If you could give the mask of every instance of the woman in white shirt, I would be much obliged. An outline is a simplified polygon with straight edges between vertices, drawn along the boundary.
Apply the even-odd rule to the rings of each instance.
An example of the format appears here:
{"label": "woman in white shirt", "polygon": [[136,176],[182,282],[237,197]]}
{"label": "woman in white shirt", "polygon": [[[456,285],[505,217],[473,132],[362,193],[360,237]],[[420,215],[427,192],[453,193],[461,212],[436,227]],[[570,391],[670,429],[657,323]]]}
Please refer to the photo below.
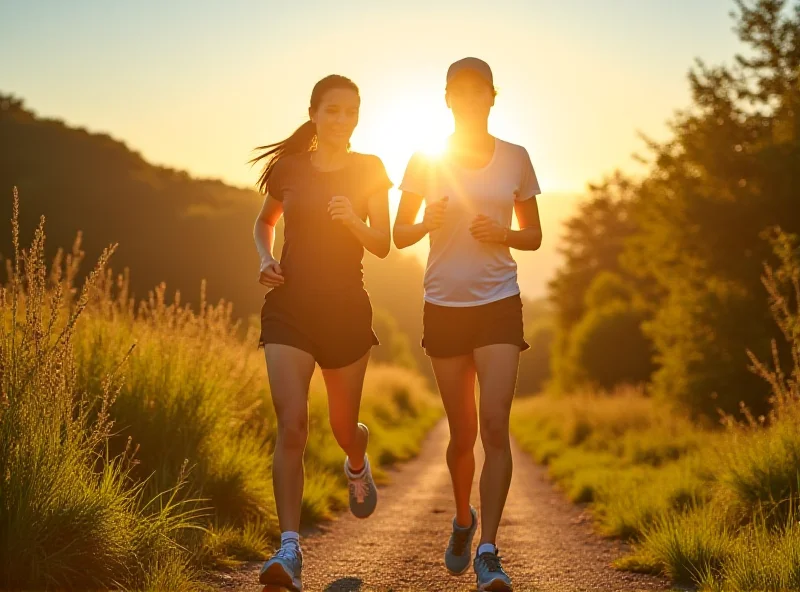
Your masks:
{"label": "woman in white shirt", "polygon": [[[475,469],[473,450],[479,427],[486,456],[480,480],[482,536],[473,563],[479,590],[511,590],[511,580],[503,569],[495,542],[512,475],[509,418],[521,352],[529,347],[524,340],[522,309],[516,264],[509,249],[536,250],[541,244],[542,235],[535,196],[541,191],[526,149],[491,136],[487,121],[496,96],[491,68],[484,61],[467,57],[451,65],[447,74],[446,101],[454,116],[455,130],[442,157],[430,158],[418,153],[410,159],[401,185],[402,195],[393,234],[397,248],[406,248],[430,234],[430,251],[425,277],[424,332],[422,343],[431,361],[448,418],[451,436],[446,456],[453,484],[456,510],[450,542],[445,553],[445,564],[452,574],[462,574],[470,567],[472,539],[479,519],[469,500]],[[475,377],[480,383],[480,409],[475,408]],[[423,201],[426,205],[423,222],[414,224]],[[511,230],[512,212],[516,212],[520,230]]]}

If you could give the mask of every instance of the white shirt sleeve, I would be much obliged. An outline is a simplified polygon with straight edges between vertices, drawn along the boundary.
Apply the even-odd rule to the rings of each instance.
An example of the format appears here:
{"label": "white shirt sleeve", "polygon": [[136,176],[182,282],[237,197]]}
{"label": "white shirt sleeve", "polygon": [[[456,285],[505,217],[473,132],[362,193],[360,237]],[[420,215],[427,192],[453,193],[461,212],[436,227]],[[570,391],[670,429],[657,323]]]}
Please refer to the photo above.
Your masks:
{"label": "white shirt sleeve", "polygon": [[519,187],[516,193],[515,201],[524,201],[541,193],[541,191],[535,171],[530,158],[529,154],[525,148],[521,146],[521,167]]}
{"label": "white shirt sleeve", "polygon": [[413,154],[407,165],[403,178],[399,186],[400,191],[411,193],[425,197],[427,190],[427,186],[428,166],[424,155],[418,152]]}

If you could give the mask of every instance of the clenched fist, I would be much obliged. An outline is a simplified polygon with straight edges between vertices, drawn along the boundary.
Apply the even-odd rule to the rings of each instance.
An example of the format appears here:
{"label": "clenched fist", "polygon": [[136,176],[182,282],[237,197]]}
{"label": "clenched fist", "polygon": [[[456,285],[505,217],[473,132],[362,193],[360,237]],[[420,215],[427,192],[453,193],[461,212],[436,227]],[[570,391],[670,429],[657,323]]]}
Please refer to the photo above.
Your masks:
{"label": "clenched fist", "polygon": [[281,268],[278,262],[273,259],[270,259],[262,264],[261,266],[259,282],[263,285],[272,288],[282,285],[284,283],[284,279]]}
{"label": "clenched fist", "polygon": [[423,224],[428,231],[431,232],[440,228],[444,222],[449,198],[446,196],[439,201],[426,205],[423,221]]}
{"label": "clenched fist", "polygon": [[487,216],[480,214],[473,219],[470,227],[470,231],[473,237],[480,242],[504,244],[506,242],[508,234],[508,228],[499,224]]}
{"label": "clenched fist", "polygon": [[343,196],[334,196],[330,201],[328,205],[328,211],[333,220],[338,220],[347,225],[353,224],[357,220],[359,220],[353,209],[352,205],[349,199]]}

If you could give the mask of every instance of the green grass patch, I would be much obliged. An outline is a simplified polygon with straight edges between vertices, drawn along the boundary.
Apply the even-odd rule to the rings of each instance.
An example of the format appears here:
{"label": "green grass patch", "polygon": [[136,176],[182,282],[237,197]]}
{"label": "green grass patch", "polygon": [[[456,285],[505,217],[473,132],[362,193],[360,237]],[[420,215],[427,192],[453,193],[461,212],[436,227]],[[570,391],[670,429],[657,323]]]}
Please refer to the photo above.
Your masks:
{"label": "green grass patch", "polygon": [[631,541],[633,551],[615,562],[616,568],[635,572],[668,574],[676,583],[711,590],[786,590],[798,588],[798,537],[800,466],[800,416],[798,403],[785,401],[766,426],[759,422],[731,423],[727,429],[710,430],[696,425],[634,390],[613,395],[586,395],[562,398],[546,396],[518,401],[512,411],[512,430],[519,444],[537,461],[547,464],[549,473],[571,501],[589,504],[598,531],[605,536]]}

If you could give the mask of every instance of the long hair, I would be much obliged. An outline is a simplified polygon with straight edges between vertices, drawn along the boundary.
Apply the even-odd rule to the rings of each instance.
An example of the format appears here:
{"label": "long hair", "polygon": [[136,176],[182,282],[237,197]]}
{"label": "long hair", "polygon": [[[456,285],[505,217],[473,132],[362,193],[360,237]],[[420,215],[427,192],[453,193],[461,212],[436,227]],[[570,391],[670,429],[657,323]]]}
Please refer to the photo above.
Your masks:
{"label": "long hair", "polygon": [[[305,152],[313,149],[316,143],[316,126],[310,119],[298,127],[292,135],[282,141],[254,148],[262,153],[249,161],[251,165],[263,161],[264,167],[258,181],[257,186],[261,194],[267,194],[269,179],[276,163],[284,156]],[[348,78],[338,75],[329,75],[316,83],[312,91],[310,102],[310,111],[316,111],[321,103],[324,96],[328,91],[336,89],[344,89],[351,90],[358,94],[359,90],[356,84]]]}

